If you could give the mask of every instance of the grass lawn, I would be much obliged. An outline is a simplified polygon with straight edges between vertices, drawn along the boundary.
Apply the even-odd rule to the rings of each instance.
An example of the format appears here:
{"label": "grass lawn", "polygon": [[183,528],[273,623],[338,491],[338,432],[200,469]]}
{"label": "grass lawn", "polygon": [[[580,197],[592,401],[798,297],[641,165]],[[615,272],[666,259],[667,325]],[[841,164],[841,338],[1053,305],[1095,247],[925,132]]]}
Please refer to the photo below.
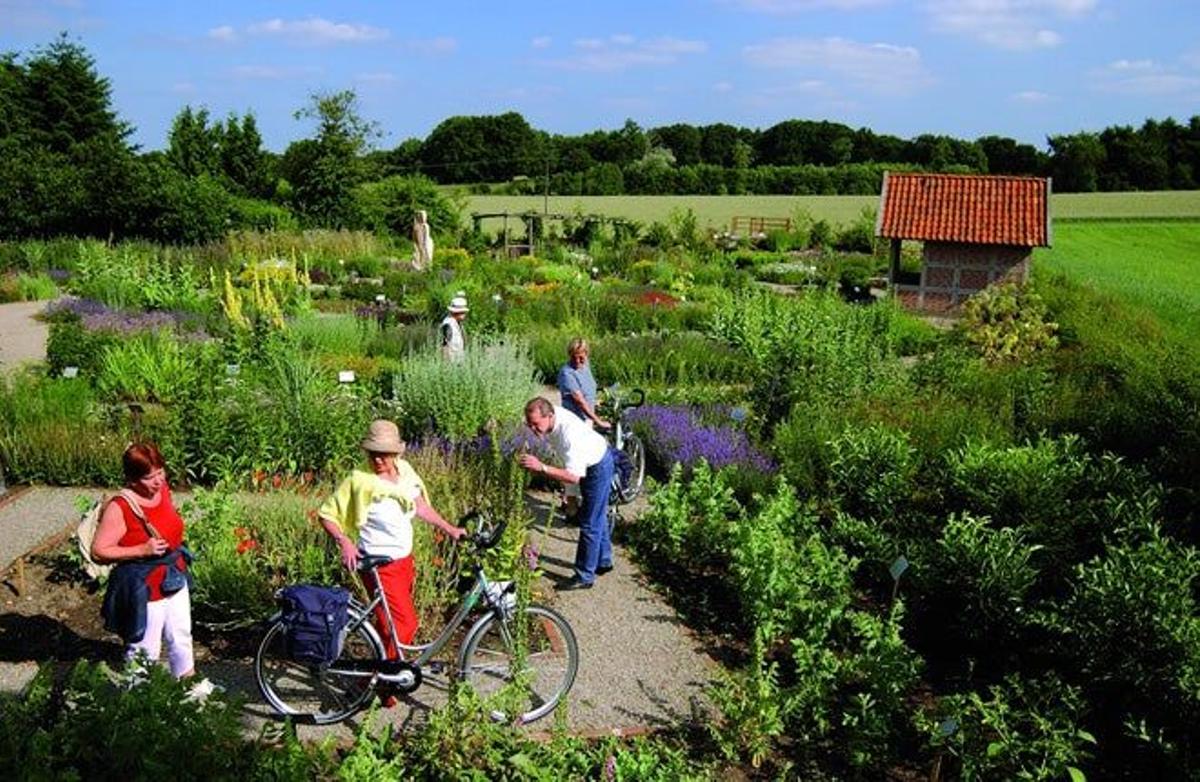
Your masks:
{"label": "grass lawn", "polygon": [[1060,271],[1101,291],[1116,295],[1157,315],[1168,329],[1187,342],[1196,342],[1200,333],[1200,221],[1180,222],[1060,222],[1054,225],[1053,248],[1035,250],[1034,267],[1046,271]]}
{"label": "grass lawn", "polygon": [[[646,223],[666,220],[672,209],[693,209],[701,226],[723,227],[735,216],[791,217],[799,210],[806,210],[815,218],[824,219],[835,225],[850,224],[864,209],[877,210],[879,201],[878,196],[550,196],[548,206],[551,213],[570,214],[576,211],[626,217]],[[1055,194],[1052,198],[1052,214],[1055,218],[1078,219],[1161,218],[1200,218],[1200,191],[1165,191],[1161,192],[1121,193]],[[468,211],[485,212],[508,212],[543,211],[543,197],[537,196],[474,195],[469,197]],[[497,230],[499,219],[485,222],[485,230]],[[522,230],[517,222],[515,230]]]}

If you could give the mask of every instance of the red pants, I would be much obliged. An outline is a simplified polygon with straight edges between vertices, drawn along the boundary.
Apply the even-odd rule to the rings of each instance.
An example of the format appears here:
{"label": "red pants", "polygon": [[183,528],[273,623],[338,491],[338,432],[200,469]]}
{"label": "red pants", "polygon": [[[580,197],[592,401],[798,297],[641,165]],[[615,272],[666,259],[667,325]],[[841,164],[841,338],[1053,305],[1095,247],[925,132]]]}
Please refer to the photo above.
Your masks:
{"label": "red pants", "polygon": [[[385,591],[387,606],[395,626],[396,637],[401,644],[411,644],[416,634],[419,623],[413,602],[413,588],[415,577],[414,561],[411,555],[380,567],[376,571]],[[389,628],[383,604],[381,603],[375,608],[373,622],[384,642],[385,653],[390,660],[400,656]],[[364,584],[371,594],[378,594],[373,575],[369,572],[363,574]]]}

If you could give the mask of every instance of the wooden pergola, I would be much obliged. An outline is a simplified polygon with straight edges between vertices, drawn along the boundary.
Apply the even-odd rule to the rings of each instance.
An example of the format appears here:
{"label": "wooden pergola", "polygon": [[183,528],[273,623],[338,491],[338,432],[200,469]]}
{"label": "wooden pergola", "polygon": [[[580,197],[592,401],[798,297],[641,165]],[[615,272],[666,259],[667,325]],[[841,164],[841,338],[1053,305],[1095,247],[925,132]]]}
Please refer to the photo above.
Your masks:
{"label": "wooden pergola", "polygon": [[[627,219],[599,214],[571,215],[530,210],[522,212],[472,212],[471,217],[474,231],[478,233],[482,232],[482,222],[486,219],[501,219],[503,223],[502,232],[504,257],[511,257],[536,254],[536,245],[540,234],[539,226],[544,227],[547,222],[554,221],[565,222],[569,220],[580,220],[585,224],[612,224],[618,231],[632,223]],[[510,241],[509,224],[510,219],[524,223],[524,241]]]}

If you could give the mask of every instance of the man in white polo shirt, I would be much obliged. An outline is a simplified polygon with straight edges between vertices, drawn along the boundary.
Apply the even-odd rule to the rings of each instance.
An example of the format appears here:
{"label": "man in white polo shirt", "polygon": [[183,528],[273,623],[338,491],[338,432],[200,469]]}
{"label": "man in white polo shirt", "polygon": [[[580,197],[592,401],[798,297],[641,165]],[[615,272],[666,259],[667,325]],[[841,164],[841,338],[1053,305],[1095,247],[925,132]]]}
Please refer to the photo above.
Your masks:
{"label": "man in white polo shirt", "polygon": [[607,506],[614,472],[614,457],[605,438],[572,413],[536,396],[525,405],[526,425],[540,438],[544,438],[565,463],[563,468],[548,466],[532,454],[521,454],[519,462],[523,468],[564,483],[579,484],[582,496],[579,512],[580,532],[575,561],[575,574],[569,581],[557,587],[559,591],[591,588],[597,576],[611,571],[613,555],[606,517]]}

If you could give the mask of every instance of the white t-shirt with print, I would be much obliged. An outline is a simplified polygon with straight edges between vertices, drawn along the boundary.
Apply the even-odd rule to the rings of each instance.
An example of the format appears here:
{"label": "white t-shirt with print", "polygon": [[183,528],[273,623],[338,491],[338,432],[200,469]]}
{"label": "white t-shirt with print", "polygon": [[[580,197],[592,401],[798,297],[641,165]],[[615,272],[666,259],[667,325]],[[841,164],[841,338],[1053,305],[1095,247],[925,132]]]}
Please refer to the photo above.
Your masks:
{"label": "white t-shirt with print", "polygon": [[358,546],[369,555],[380,555],[398,559],[409,556],[413,549],[413,527],[412,520],[415,515],[416,501],[420,494],[419,487],[414,487],[407,513],[402,507],[400,502],[395,498],[385,497],[374,500],[367,506],[366,519],[359,530]]}

